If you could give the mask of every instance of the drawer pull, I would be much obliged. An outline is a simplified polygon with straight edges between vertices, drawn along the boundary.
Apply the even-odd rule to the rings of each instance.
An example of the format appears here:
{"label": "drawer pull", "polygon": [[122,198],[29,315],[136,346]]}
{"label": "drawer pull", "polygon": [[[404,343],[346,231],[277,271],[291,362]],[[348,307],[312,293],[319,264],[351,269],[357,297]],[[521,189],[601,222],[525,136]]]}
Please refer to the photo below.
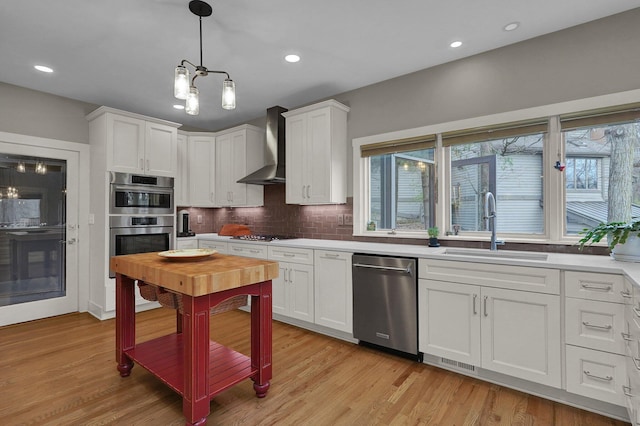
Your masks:
{"label": "drawer pull", "polygon": [[591,290],[604,291],[608,292],[609,291],[613,288],[612,287],[611,285],[605,286],[601,286],[586,284],[581,284],[581,287],[585,289]]}
{"label": "drawer pull", "polygon": [[623,340],[628,341],[632,341],[631,334],[629,333],[621,332],[621,333]]}
{"label": "drawer pull", "polygon": [[600,380],[607,381],[612,381],[613,379],[613,377],[608,375],[604,377],[600,376],[590,373],[590,371],[586,370],[583,371],[583,372],[587,377]]}
{"label": "drawer pull", "polygon": [[332,254],[328,253],[323,256],[324,258],[328,258],[333,259],[339,258],[340,255],[338,254]]}
{"label": "drawer pull", "polygon": [[233,250],[237,252],[241,252],[244,250],[241,248],[234,247]]}
{"label": "drawer pull", "polygon": [[604,330],[608,330],[612,329],[612,325],[600,325],[592,324],[586,321],[583,321],[583,325],[586,327]]}
{"label": "drawer pull", "polygon": [[622,387],[623,391],[623,393],[628,397],[632,397],[633,399],[634,395],[631,392],[631,388],[632,387],[623,385]]}
{"label": "drawer pull", "polygon": [[640,308],[634,306],[633,308],[632,308],[634,312],[637,317],[640,317]]}
{"label": "drawer pull", "polygon": [[637,370],[640,370],[640,358],[632,357],[631,357],[635,366]]}
{"label": "drawer pull", "polygon": [[260,253],[260,250],[254,249],[248,250],[252,253]]}
{"label": "drawer pull", "polygon": [[476,306],[477,294],[473,294],[473,315],[477,315],[477,310]]}
{"label": "drawer pull", "polygon": [[624,291],[620,291],[621,296],[624,298],[631,298],[632,296],[632,295],[629,291],[625,290]]}
{"label": "drawer pull", "polygon": [[283,253],[283,256],[286,257],[295,257],[295,254],[289,253]]}

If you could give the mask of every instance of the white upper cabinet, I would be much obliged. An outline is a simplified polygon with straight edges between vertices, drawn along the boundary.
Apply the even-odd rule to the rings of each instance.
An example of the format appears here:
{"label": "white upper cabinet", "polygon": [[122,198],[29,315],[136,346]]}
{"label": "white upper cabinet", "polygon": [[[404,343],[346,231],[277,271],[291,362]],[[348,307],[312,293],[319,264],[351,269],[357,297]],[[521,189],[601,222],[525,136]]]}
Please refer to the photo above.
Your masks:
{"label": "white upper cabinet", "polygon": [[178,133],[177,138],[177,173],[174,185],[175,206],[188,206],[190,202],[189,197],[189,170],[188,163],[189,165],[188,150],[188,135],[183,133]]}
{"label": "white upper cabinet", "polygon": [[329,100],[321,103],[283,113],[286,120],[286,204],[329,204],[346,202],[347,172],[347,115],[349,108],[333,100]]}
{"label": "white upper cabinet", "polygon": [[92,145],[101,145],[99,149],[104,149],[108,171],[175,177],[177,173],[177,128],[179,124],[149,118],[104,107],[101,107],[87,117],[94,128],[100,128],[100,131],[93,132]]}
{"label": "white upper cabinet", "polygon": [[228,130],[216,133],[215,148],[215,174],[214,178],[215,190],[215,204],[222,207],[263,206],[263,185],[250,185],[236,182],[264,165],[264,129],[248,125],[243,125]]}
{"label": "white upper cabinet", "polygon": [[215,138],[214,134],[200,133],[202,134],[193,134],[188,137],[188,158],[189,201],[188,205],[196,207],[215,207],[214,188],[215,143]]}

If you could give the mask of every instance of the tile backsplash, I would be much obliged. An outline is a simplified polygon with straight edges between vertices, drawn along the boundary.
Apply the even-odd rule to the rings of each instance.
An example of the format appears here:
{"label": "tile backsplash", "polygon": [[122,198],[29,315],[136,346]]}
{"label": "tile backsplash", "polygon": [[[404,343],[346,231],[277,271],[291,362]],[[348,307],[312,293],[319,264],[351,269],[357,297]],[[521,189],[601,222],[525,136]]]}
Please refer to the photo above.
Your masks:
{"label": "tile backsplash", "polygon": [[[288,235],[304,238],[344,240],[353,240],[351,218],[353,213],[352,198],[347,198],[347,204],[310,206],[291,205],[285,203],[285,185],[265,185],[264,190],[264,207],[208,208],[200,208],[190,207],[184,208],[190,212],[190,227],[196,234],[218,232],[224,224],[246,224],[255,234],[265,234]],[[201,222],[197,221],[200,216]],[[178,210],[184,209],[180,206]]]}

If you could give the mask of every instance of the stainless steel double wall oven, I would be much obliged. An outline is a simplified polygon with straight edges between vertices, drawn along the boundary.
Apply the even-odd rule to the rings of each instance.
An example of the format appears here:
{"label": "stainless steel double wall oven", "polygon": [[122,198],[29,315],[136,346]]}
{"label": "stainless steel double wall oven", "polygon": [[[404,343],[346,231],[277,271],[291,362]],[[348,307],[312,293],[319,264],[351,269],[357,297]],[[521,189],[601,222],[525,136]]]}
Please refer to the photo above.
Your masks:
{"label": "stainless steel double wall oven", "polygon": [[[109,223],[110,231],[110,256],[169,250],[173,248],[174,234],[174,178],[150,176],[111,172],[110,177]],[[114,272],[110,271],[108,276],[115,277]]]}

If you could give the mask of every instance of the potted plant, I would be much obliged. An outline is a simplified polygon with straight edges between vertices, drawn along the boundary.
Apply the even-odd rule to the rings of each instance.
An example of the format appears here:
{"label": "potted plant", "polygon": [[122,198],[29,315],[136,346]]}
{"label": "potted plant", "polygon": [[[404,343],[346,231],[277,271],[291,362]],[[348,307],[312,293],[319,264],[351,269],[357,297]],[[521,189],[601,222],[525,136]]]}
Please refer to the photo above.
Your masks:
{"label": "potted plant", "polygon": [[440,245],[438,241],[439,230],[438,227],[431,227],[427,229],[427,230],[429,237],[429,247],[439,247]]}
{"label": "potted plant", "polygon": [[640,262],[640,218],[634,218],[629,222],[615,222],[601,223],[597,226],[591,229],[585,229],[580,233],[584,235],[579,241],[579,247],[581,251],[586,245],[601,242],[606,236],[609,249],[614,259],[624,261]]}

